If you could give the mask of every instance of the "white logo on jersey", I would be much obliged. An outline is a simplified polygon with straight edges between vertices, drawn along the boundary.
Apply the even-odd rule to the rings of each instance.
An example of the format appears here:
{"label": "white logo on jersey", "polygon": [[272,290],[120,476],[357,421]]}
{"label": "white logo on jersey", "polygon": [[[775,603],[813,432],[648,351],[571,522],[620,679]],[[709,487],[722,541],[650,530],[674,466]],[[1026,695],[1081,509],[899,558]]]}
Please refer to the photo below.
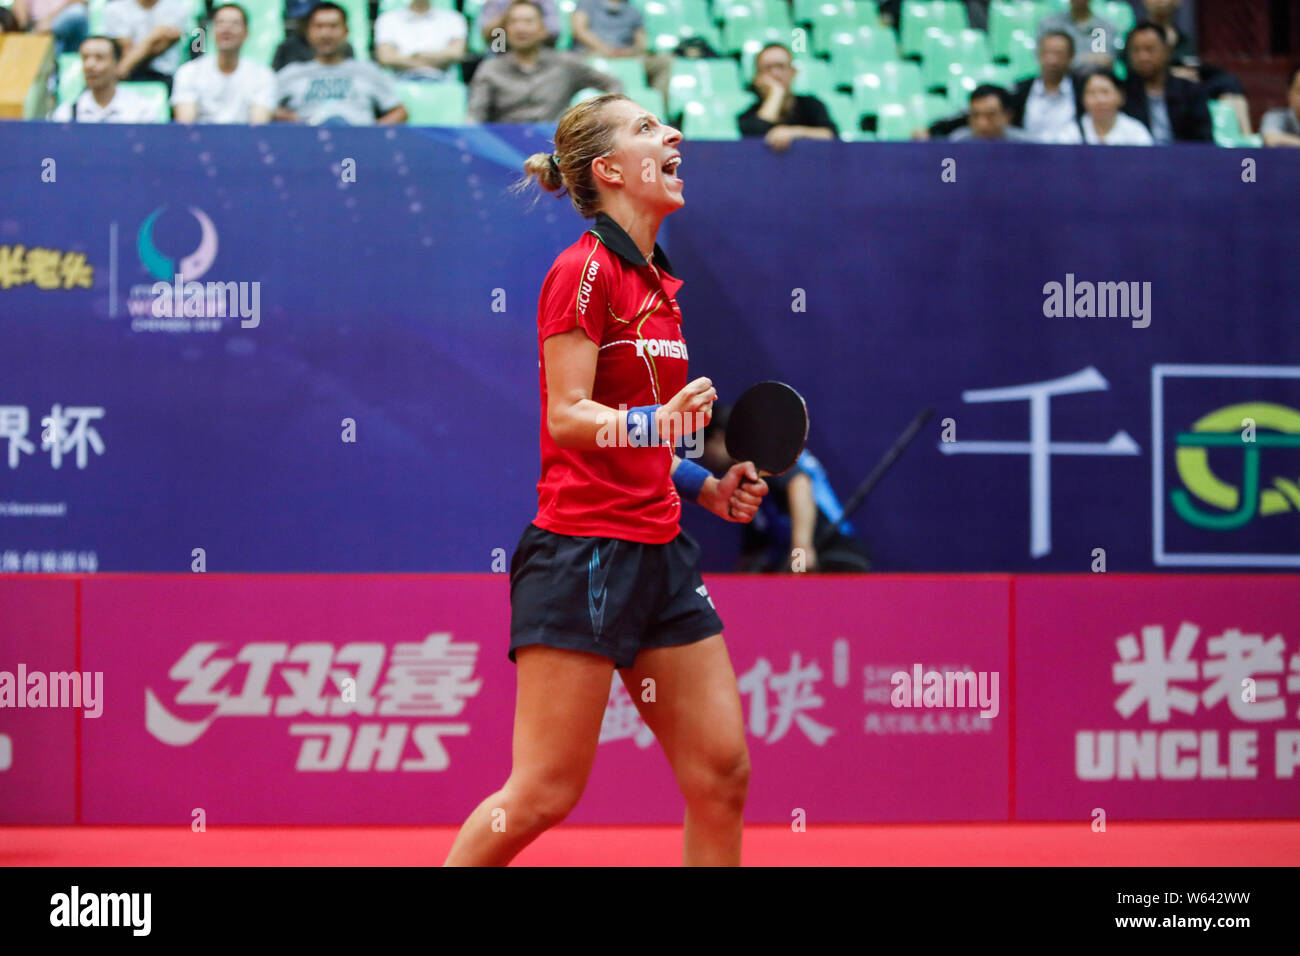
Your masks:
{"label": "white logo on jersey", "polygon": [[653,357],[663,356],[684,359],[689,359],[684,341],[665,339],[638,339],[635,343],[637,357],[644,357],[645,353]]}
{"label": "white logo on jersey", "polygon": [[593,259],[590,263],[585,277],[580,286],[577,303],[579,312],[585,316],[586,307],[588,303],[594,280],[598,270],[599,262]]}

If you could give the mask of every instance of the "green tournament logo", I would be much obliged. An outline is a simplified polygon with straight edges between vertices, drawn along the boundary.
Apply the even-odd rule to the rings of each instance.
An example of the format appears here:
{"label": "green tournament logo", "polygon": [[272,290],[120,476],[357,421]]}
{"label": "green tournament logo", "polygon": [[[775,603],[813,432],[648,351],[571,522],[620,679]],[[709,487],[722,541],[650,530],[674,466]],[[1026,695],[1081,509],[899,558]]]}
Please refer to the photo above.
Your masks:
{"label": "green tournament logo", "polygon": [[[1262,449],[1300,449],[1300,411],[1282,405],[1258,402],[1226,406],[1201,417],[1187,431],[1176,433],[1175,465],[1183,487],[1170,490],[1171,504],[1181,519],[1200,529],[1226,531],[1242,528],[1257,517],[1264,518],[1300,511],[1300,478],[1271,474],[1262,478]],[[1239,484],[1223,479],[1210,468],[1210,449],[1235,449],[1241,451]]]}

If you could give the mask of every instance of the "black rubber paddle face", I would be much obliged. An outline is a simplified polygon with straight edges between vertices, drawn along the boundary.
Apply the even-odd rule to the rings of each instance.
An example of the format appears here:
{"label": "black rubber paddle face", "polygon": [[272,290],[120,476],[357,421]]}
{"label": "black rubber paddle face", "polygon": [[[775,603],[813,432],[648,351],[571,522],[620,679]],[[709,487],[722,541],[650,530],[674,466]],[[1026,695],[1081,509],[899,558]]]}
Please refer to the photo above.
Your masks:
{"label": "black rubber paddle face", "polygon": [[767,381],[751,386],[736,401],[727,424],[726,443],[728,454],[737,461],[753,461],[758,471],[778,476],[793,467],[806,442],[808,427],[806,403],[793,388],[781,382]]}

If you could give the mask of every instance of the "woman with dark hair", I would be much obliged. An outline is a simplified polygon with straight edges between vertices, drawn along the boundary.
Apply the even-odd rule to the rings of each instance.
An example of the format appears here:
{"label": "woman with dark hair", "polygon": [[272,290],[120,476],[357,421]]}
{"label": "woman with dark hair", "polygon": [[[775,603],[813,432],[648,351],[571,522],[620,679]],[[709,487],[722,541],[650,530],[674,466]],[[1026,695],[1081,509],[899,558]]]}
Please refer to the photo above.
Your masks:
{"label": "woman with dark hair", "polygon": [[679,133],[622,94],[604,94],[570,107],[557,124],[554,154],[536,153],[526,160],[522,189],[535,179],[544,191],[567,195],[581,216],[596,219],[593,227],[555,259],[542,287],[538,314],[541,468],[538,515],[523,533],[511,561],[511,657],[518,677],[511,774],[503,786],[473,809],[451,848],[445,865],[503,865],[576,806],[592,768],[615,667],[667,757],[685,800],[684,860],[687,865],[738,865],[749,763],[739,691],[716,611],[699,574],[699,546],[679,527],[682,500],[694,501],[728,521],[750,522],[767,489],[751,462],[737,463],[720,479],[673,451],[679,439],[708,425],[717,393],[707,377],[689,381],[681,315],[675,296],[681,283],[655,239],[664,217],[684,205]]}
{"label": "woman with dark hair", "polygon": [[1066,127],[1057,142],[1064,144],[1117,145],[1134,145],[1149,146],[1155,143],[1150,131],[1140,122],[1122,112],[1125,96],[1121,83],[1112,71],[1095,69],[1085,74],[1080,87],[1083,111],[1077,123]]}

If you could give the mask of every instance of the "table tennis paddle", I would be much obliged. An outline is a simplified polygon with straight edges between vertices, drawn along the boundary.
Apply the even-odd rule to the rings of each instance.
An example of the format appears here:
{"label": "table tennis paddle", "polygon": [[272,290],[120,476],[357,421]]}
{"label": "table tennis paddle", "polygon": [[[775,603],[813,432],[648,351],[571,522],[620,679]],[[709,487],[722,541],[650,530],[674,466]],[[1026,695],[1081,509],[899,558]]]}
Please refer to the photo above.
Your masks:
{"label": "table tennis paddle", "polygon": [[780,475],[794,466],[806,442],[809,423],[806,404],[798,392],[788,385],[777,381],[764,381],[747,388],[733,405],[727,424],[725,443],[728,454],[736,461],[752,461],[761,476]]}

